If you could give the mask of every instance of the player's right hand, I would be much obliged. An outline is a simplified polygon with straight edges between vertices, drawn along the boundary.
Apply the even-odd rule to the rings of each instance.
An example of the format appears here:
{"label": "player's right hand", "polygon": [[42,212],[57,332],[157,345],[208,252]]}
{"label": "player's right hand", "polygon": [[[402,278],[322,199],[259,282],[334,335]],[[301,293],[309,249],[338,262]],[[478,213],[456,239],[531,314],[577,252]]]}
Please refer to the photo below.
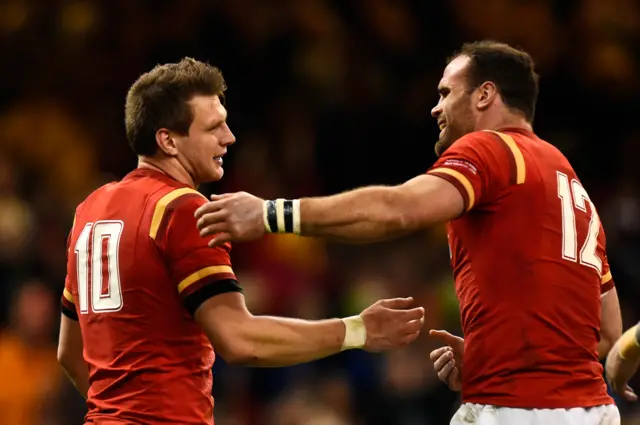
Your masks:
{"label": "player's right hand", "polygon": [[195,213],[197,224],[201,237],[215,236],[209,243],[209,247],[217,246],[230,241],[248,241],[257,239],[265,233],[263,218],[263,206],[264,200],[245,192],[238,192],[229,194],[211,195],[211,201],[198,208]]}
{"label": "player's right hand", "polygon": [[434,368],[440,380],[447,385],[453,391],[462,391],[462,359],[464,348],[464,339],[451,334],[443,330],[432,330],[428,334],[437,339],[446,345],[430,352],[430,359],[434,364]]}
{"label": "player's right hand", "polygon": [[409,309],[413,302],[413,297],[403,298],[387,299],[378,301],[363,311],[360,315],[364,323],[366,330],[366,340],[364,349],[371,352],[377,352],[388,349],[400,347],[408,344],[417,338],[423,325],[425,312],[423,307],[417,307]]}

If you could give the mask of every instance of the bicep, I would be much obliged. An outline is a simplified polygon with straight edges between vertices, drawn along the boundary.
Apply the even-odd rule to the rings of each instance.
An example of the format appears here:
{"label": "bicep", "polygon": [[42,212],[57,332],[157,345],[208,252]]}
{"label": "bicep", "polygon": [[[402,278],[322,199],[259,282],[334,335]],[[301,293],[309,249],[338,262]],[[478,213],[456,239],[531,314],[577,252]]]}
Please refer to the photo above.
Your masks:
{"label": "bicep", "polygon": [[460,216],[464,211],[464,198],[459,188],[447,180],[435,175],[426,174],[414,178],[397,187],[403,200],[401,208],[405,219],[410,222],[410,227],[421,228],[437,223],[451,220]]}

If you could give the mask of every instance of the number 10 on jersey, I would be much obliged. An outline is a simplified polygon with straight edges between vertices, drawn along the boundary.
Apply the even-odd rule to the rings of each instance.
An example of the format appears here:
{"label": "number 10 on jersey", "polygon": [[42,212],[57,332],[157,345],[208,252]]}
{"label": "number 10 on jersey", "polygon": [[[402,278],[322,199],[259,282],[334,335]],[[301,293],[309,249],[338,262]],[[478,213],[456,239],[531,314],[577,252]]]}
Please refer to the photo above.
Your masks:
{"label": "number 10 on jersey", "polygon": [[[595,269],[602,275],[602,260],[596,255],[598,234],[600,229],[600,221],[595,208],[583,186],[575,179],[570,181],[567,175],[558,171],[557,173],[558,189],[558,196],[561,201],[563,242],[562,243],[562,255],[564,259],[575,262],[577,261],[581,264]],[[591,216],[589,224],[587,236],[581,248],[578,256],[578,247],[575,212],[574,208],[588,214],[586,206],[587,202],[590,204]]]}
{"label": "number 10 on jersey", "polygon": [[[124,225],[122,221],[99,221],[95,223],[87,223],[83,229],[75,245],[79,306],[80,314],[87,314],[89,310],[89,291],[91,294],[90,301],[92,311],[96,313],[119,311],[122,307],[123,303],[119,272],[119,245]],[[103,284],[106,278],[106,288]]]}

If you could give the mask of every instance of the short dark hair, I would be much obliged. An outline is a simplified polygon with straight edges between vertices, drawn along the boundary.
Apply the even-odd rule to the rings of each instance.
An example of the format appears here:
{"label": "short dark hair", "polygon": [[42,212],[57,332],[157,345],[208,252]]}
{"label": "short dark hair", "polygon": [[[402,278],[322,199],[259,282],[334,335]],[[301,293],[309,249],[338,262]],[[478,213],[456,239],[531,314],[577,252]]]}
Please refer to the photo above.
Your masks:
{"label": "short dark hair", "polygon": [[139,77],[131,87],[127,95],[125,107],[125,124],[127,138],[132,148],[137,155],[151,156],[155,154],[158,148],[155,136],[158,129],[166,128],[182,135],[187,135],[193,119],[193,111],[187,102],[197,95],[223,96],[226,86],[222,73],[218,68],[191,58],[186,57],[177,63],[158,65],[148,72]]}
{"label": "short dark hair", "polygon": [[471,60],[468,74],[469,90],[474,90],[485,82],[490,81],[495,84],[503,100],[508,107],[521,111],[528,122],[532,122],[534,117],[539,87],[539,77],[535,70],[535,65],[531,56],[526,52],[505,43],[489,40],[484,40],[464,44],[461,49],[450,58],[448,62],[460,56],[468,56]]}

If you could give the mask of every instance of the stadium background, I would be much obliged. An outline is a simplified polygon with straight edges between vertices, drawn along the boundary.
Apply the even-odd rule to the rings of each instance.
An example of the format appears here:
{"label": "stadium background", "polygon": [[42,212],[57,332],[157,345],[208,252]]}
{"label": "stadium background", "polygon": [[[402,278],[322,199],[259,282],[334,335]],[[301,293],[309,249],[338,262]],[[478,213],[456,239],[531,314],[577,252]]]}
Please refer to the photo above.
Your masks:
{"label": "stadium background", "polygon": [[[439,130],[428,114],[437,100],[436,86],[448,55],[464,41],[488,37],[523,46],[534,56],[543,79],[535,129],[568,156],[598,207],[607,231],[609,256],[620,296],[625,328],[639,319],[640,245],[640,128],[637,116],[640,7],[635,0],[487,0],[483,1],[325,0],[132,1],[128,0],[6,0],[0,3],[0,291],[2,332],[0,336],[0,425],[82,424],[83,402],[62,376],[55,359],[59,300],[65,273],[65,242],[76,204],[101,183],[123,176],[137,164],[124,138],[123,107],[126,91],[137,76],[160,62],[175,61],[187,55],[221,66],[228,83],[227,102],[230,126],[238,138],[225,160],[226,175],[222,182],[200,188],[205,193],[245,190],[267,198],[324,194],[372,183],[399,183],[426,170],[434,162],[433,146]],[[454,297],[443,228],[391,243],[364,247],[343,246],[293,237],[267,238],[257,243],[236,245],[231,255],[253,312],[316,318],[352,314],[379,297],[413,295],[427,310],[426,330],[433,327],[459,332],[457,305]],[[459,400],[435,378],[427,353],[435,346],[426,335],[406,349],[383,355],[349,352],[313,364],[278,370],[254,370],[215,364],[216,423],[231,425],[420,425],[445,424]],[[625,424],[640,423],[640,409],[621,403]]]}

